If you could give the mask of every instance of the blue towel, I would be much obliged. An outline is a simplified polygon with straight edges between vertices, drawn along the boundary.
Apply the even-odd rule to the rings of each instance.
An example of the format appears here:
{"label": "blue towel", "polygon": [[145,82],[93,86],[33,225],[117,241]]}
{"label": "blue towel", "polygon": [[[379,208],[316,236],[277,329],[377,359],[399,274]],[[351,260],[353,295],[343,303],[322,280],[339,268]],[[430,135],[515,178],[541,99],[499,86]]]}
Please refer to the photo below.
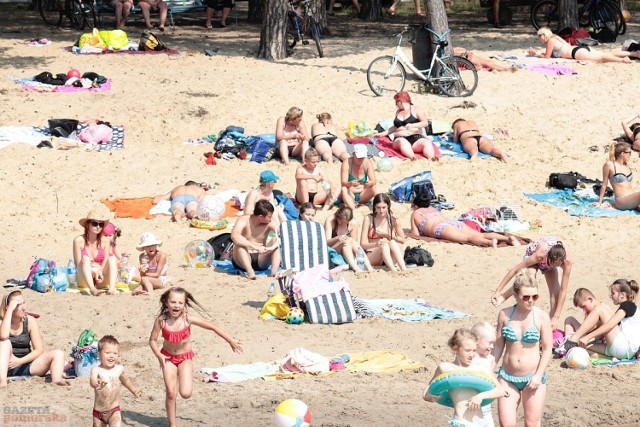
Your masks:
{"label": "blue towel", "polygon": [[636,210],[620,210],[613,208],[604,208],[593,206],[590,204],[598,201],[598,198],[592,190],[586,191],[574,191],[567,189],[565,190],[557,190],[545,193],[524,193],[524,195],[537,201],[547,203],[563,209],[572,216],[605,217],[612,217],[626,215],[640,215],[640,212]]}
{"label": "blue towel", "polygon": [[[455,319],[469,316],[467,314],[450,309],[445,309],[432,306],[421,299],[377,299],[375,300],[364,300],[371,308],[376,316],[381,316],[393,320],[398,320],[408,322],[416,322],[434,319]],[[383,310],[384,308],[391,306],[391,312]]]}
{"label": "blue towel", "polygon": [[[434,140],[435,144],[439,147],[441,152],[445,155],[468,159],[471,157],[463,151],[462,146],[459,142],[454,142],[452,133],[448,133],[440,136],[438,135],[429,135]],[[479,158],[493,158],[490,154],[479,152]]]}
{"label": "blue towel", "polygon": [[[212,261],[212,265],[217,269],[227,272],[228,274],[239,275],[246,275],[246,272],[238,269],[233,266],[231,260],[219,261],[221,260]],[[255,272],[256,276],[267,276],[270,272],[270,265],[267,269],[263,270],[256,270]]]}

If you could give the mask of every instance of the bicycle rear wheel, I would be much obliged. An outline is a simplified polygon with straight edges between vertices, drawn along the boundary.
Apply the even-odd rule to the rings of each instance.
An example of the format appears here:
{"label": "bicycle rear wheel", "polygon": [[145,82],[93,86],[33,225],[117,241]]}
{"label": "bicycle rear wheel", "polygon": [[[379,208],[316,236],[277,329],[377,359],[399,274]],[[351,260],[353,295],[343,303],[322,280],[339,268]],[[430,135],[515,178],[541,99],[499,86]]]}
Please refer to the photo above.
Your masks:
{"label": "bicycle rear wheel", "polygon": [[456,56],[442,58],[441,62],[437,62],[432,80],[440,89],[446,95],[453,97],[466,97],[472,95],[476,88],[478,83],[478,77],[476,68],[471,62],[464,58]]}
{"label": "bicycle rear wheel", "polygon": [[39,12],[45,23],[49,25],[58,26],[61,24],[63,16],[64,6],[63,0],[38,0],[38,6]]}
{"label": "bicycle rear wheel", "polygon": [[[297,27],[297,17],[292,17],[290,12],[288,17],[286,33],[286,45],[288,49],[293,49],[297,42],[299,37]],[[295,15],[295,13],[292,14]]]}
{"label": "bicycle rear wheel", "polygon": [[620,26],[620,18],[622,17],[620,9],[615,3],[608,1],[601,1],[590,13],[589,18],[591,26],[596,30],[606,28],[611,31],[612,34],[616,36],[619,34]]}
{"label": "bicycle rear wheel", "polygon": [[82,2],[85,20],[85,21],[91,31],[94,28],[98,27],[98,20],[96,10],[96,0],[85,0]]}
{"label": "bicycle rear wheel", "polygon": [[319,55],[320,59],[324,56],[323,51],[323,47],[321,43],[321,29],[320,24],[315,21],[316,20],[312,18],[310,21],[311,36],[315,42]]}
{"label": "bicycle rear wheel", "polygon": [[542,27],[548,27],[553,30],[557,28],[559,22],[558,3],[556,0],[540,0],[532,6],[530,16],[531,22],[535,29],[537,30]]}
{"label": "bicycle rear wheel", "polygon": [[377,96],[382,96],[389,93],[394,94],[403,90],[406,78],[406,73],[403,65],[391,56],[382,56],[373,60],[370,64],[367,71],[367,80],[370,88]]}
{"label": "bicycle rear wheel", "polygon": [[68,16],[72,27],[78,30],[82,30],[85,25],[84,6],[81,0],[70,0],[70,8]]}

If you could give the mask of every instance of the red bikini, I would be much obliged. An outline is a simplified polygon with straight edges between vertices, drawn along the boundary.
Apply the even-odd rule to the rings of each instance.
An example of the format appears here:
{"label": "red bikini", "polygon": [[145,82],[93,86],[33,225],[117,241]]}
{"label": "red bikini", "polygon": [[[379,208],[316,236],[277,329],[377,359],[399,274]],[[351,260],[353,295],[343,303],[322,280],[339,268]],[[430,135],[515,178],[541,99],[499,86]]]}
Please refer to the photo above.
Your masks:
{"label": "red bikini", "polygon": [[[165,321],[163,321],[162,336],[164,340],[173,343],[181,343],[190,337],[190,326],[187,322],[186,315],[183,319],[185,324],[184,328],[178,331],[171,331],[167,329]],[[162,348],[160,353],[168,358],[170,362],[177,366],[179,366],[184,360],[192,360],[196,354],[192,351],[190,351],[175,355],[170,353],[163,348]]]}

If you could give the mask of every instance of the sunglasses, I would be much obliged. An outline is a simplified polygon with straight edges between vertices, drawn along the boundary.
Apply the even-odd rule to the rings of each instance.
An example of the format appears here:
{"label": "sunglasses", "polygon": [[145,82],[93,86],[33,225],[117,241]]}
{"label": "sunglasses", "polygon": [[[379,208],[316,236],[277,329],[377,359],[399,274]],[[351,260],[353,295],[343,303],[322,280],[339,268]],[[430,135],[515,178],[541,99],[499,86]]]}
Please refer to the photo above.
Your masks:
{"label": "sunglasses", "polygon": [[89,220],[90,225],[94,227],[104,227],[105,223],[106,222],[92,221],[94,220],[90,221]]}
{"label": "sunglasses", "polygon": [[522,295],[521,298],[523,301],[527,302],[532,299],[533,301],[537,301],[539,297],[538,293],[533,295]]}

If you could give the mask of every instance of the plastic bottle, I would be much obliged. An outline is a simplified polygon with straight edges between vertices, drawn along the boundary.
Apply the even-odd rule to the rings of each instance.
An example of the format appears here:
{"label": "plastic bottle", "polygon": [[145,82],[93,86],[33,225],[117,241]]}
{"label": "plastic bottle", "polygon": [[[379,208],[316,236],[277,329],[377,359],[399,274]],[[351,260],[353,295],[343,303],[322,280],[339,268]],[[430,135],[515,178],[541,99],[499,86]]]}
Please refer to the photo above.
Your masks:
{"label": "plastic bottle", "polygon": [[140,266],[141,272],[142,272],[146,273],[148,269],[149,265],[149,257],[146,253],[143,253],[140,260],[141,262]]}
{"label": "plastic bottle", "polygon": [[121,262],[120,277],[120,281],[125,284],[128,285],[130,281],[129,274],[128,259],[128,255],[125,253],[122,254]]}
{"label": "plastic bottle", "polygon": [[275,294],[275,283],[272,282],[269,286],[267,293],[267,297],[270,298],[274,296]]}
{"label": "plastic bottle", "polygon": [[67,265],[67,274],[68,288],[77,288],[77,273],[76,266],[73,260],[74,259],[69,259],[69,261]]}
{"label": "plastic bottle", "polygon": [[365,260],[366,254],[362,247],[360,245],[357,250],[356,257],[356,263],[359,269],[363,271],[366,271],[366,267]]}

